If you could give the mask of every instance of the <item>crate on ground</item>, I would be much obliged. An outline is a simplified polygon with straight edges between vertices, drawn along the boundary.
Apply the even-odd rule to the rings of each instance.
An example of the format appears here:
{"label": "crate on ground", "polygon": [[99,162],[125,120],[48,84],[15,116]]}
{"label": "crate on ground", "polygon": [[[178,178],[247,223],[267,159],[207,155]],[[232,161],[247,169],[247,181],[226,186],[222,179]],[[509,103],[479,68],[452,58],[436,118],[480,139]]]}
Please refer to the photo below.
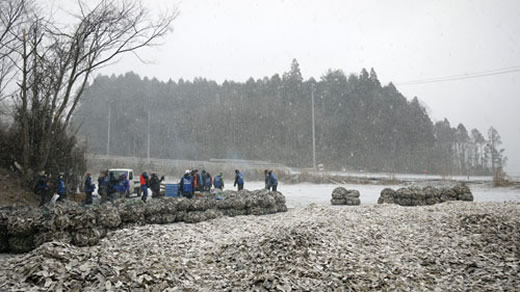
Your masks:
{"label": "crate on ground", "polygon": [[168,197],[176,197],[178,196],[179,184],[166,184],[165,187],[165,196]]}

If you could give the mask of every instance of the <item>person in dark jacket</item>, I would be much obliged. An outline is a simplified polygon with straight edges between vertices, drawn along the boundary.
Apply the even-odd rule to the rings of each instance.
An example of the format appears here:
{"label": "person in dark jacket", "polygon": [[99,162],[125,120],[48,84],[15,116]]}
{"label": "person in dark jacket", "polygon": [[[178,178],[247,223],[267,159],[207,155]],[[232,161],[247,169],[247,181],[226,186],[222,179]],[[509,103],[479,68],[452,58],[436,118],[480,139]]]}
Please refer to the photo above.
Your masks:
{"label": "person in dark jacket", "polygon": [[39,206],[43,206],[48,199],[49,189],[48,179],[46,174],[45,171],[41,171],[38,178],[37,182],[35,186],[34,191],[40,197],[40,201]]}
{"label": "person in dark jacket", "polygon": [[109,177],[108,176],[108,170],[105,170],[104,172],[103,170],[98,178],[98,193],[101,198],[101,203],[104,203],[107,199],[107,182]]}
{"label": "person in dark jacket", "polygon": [[236,169],[235,172],[236,175],[235,178],[234,186],[238,186],[237,189],[238,191],[243,190],[244,184],[244,178],[242,174],[240,173],[238,169]]}
{"label": "person in dark jacket", "polygon": [[56,192],[59,196],[58,201],[62,201],[66,199],[66,188],[64,180],[64,175],[60,173],[58,176],[58,179],[56,185]]}
{"label": "person in dark jacket", "polygon": [[115,200],[115,193],[117,192],[119,181],[119,179],[114,176],[116,175],[112,172],[110,172],[109,175],[108,182],[106,182],[107,195],[107,199],[112,202]]}
{"label": "person in dark jacket", "polygon": [[186,170],[184,175],[181,179],[179,185],[179,195],[186,197],[191,199],[193,197],[195,188],[194,183],[194,176],[192,176],[189,170]]}
{"label": "person in dark jacket", "polygon": [[140,176],[140,186],[142,191],[142,195],[141,199],[145,202],[146,202],[148,193],[149,179],[147,172],[143,172]]}
{"label": "person in dark jacket", "polygon": [[276,192],[277,191],[278,181],[276,177],[272,172],[272,170],[268,172],[268,183],[270,187],[271,189],[272,187],[272,191]]}
{"label": "person in dark jacket", "polygon": [[86,198],[85,203],[87,205],[89,205],[93,203],[92,191],[93,192],[95,188],[95,186],[92,182],[91,174],[89,173],[87,173],[84,185],[84,190],[86,194]]}
{"label": "person in dark jacket", "polygon": [[159,180],[159,178],[156,173],[152,173],[150,180],[150,188],[152,192],[152,198],[158,198],[160,195],[160,185],[163,180],[164,180],[164,176],[162,176]]}
{"label": "person in dark jacket", "polygon": [[209,172],[206,172],[204,169],[202,172],[202,180],[203,186],[202,190],[208,192],[210,191],[212,184],[212,178]]}
{"label": "person in dark jacket", "polygon": [[270,190],[269,180],[269,176],[267,168],[264,172],[265,185],[265,189],[268,190]]}
{"label": "person in dark jacket", "polygon": [[219,175],[215,176],[213,180],[213,184],[215,188],[216,189],[220,189],[218,190],[222,191],[224,187],[224,182],[223,178],[222,173],[219,173]]}

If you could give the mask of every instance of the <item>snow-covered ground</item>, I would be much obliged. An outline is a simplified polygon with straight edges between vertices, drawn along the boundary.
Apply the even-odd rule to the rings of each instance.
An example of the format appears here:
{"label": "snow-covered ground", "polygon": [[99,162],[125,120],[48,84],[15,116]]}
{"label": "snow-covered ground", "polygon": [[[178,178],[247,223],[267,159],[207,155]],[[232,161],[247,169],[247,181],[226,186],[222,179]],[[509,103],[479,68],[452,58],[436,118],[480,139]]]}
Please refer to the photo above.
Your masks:
{"label": "snow-covered ground", "polygon": [[[330,205],[331,196],[333,189],[339,186],[335,184],[314,184],[310,183],[288,184],[281,183],[277,189],[284,194],[289,208],[304,207],[312,203],[323,205]],[[491,187],[489,183],[481,184],[468,184],[474,196],[475,201],[480,202],[494,202],[515,201],[520,202],[520,189],[506,188],[497,188]],[[361,204],[376,204],[381,191],[385,188],[397,189],[406,185],[364,185],[350,184],[342,186],[348,189],[354,189],[360,192]],[[245,188],[249,190],[255,190],[264,188],[264,182],[261,181],[245,182]],[[225,189],[236,190],[232,181],[225,181]],[[443,183],[427,182],[423,182],[419,185],[431,185],[437,187],[441,187]],[[167,183],[178,183],[169,180]]]}

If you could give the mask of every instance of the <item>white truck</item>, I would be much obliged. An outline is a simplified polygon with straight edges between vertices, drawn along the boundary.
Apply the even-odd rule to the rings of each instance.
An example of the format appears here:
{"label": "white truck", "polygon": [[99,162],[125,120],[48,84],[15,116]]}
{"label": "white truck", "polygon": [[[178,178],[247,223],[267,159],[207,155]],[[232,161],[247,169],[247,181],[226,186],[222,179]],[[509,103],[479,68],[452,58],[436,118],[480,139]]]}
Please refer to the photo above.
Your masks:
{"label": "white truck", "polygon": [[112,172],[113,172],[116,178],[119,178],[124,173],[129,181],[130,187],[130,191],[126,195],[128,198],[131,194],[136,193],[134,194],[139,194],[140,188],[139,175],[135,176],[133,170],[134,169],[113,168],[115,169],[110,169],[107,171]]}

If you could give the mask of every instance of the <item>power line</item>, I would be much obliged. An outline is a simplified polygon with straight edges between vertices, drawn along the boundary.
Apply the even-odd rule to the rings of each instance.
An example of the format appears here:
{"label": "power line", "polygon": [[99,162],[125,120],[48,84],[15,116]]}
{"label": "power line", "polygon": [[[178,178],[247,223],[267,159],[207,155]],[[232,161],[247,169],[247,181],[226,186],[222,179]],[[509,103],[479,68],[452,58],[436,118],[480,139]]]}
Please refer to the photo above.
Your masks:
{"label": "power line", "polygon": [[516,72],[520,72],[520,66],[514,66],[510,67],[480,72],[469,73],[442,77],[432,78],[426,79],[414,80],[403,82],[396,83],[396,85],[402,86],[405,85],[409,85],[422,84],[443,82],[450,81],[479,78],[497,75],[507,74]]}

